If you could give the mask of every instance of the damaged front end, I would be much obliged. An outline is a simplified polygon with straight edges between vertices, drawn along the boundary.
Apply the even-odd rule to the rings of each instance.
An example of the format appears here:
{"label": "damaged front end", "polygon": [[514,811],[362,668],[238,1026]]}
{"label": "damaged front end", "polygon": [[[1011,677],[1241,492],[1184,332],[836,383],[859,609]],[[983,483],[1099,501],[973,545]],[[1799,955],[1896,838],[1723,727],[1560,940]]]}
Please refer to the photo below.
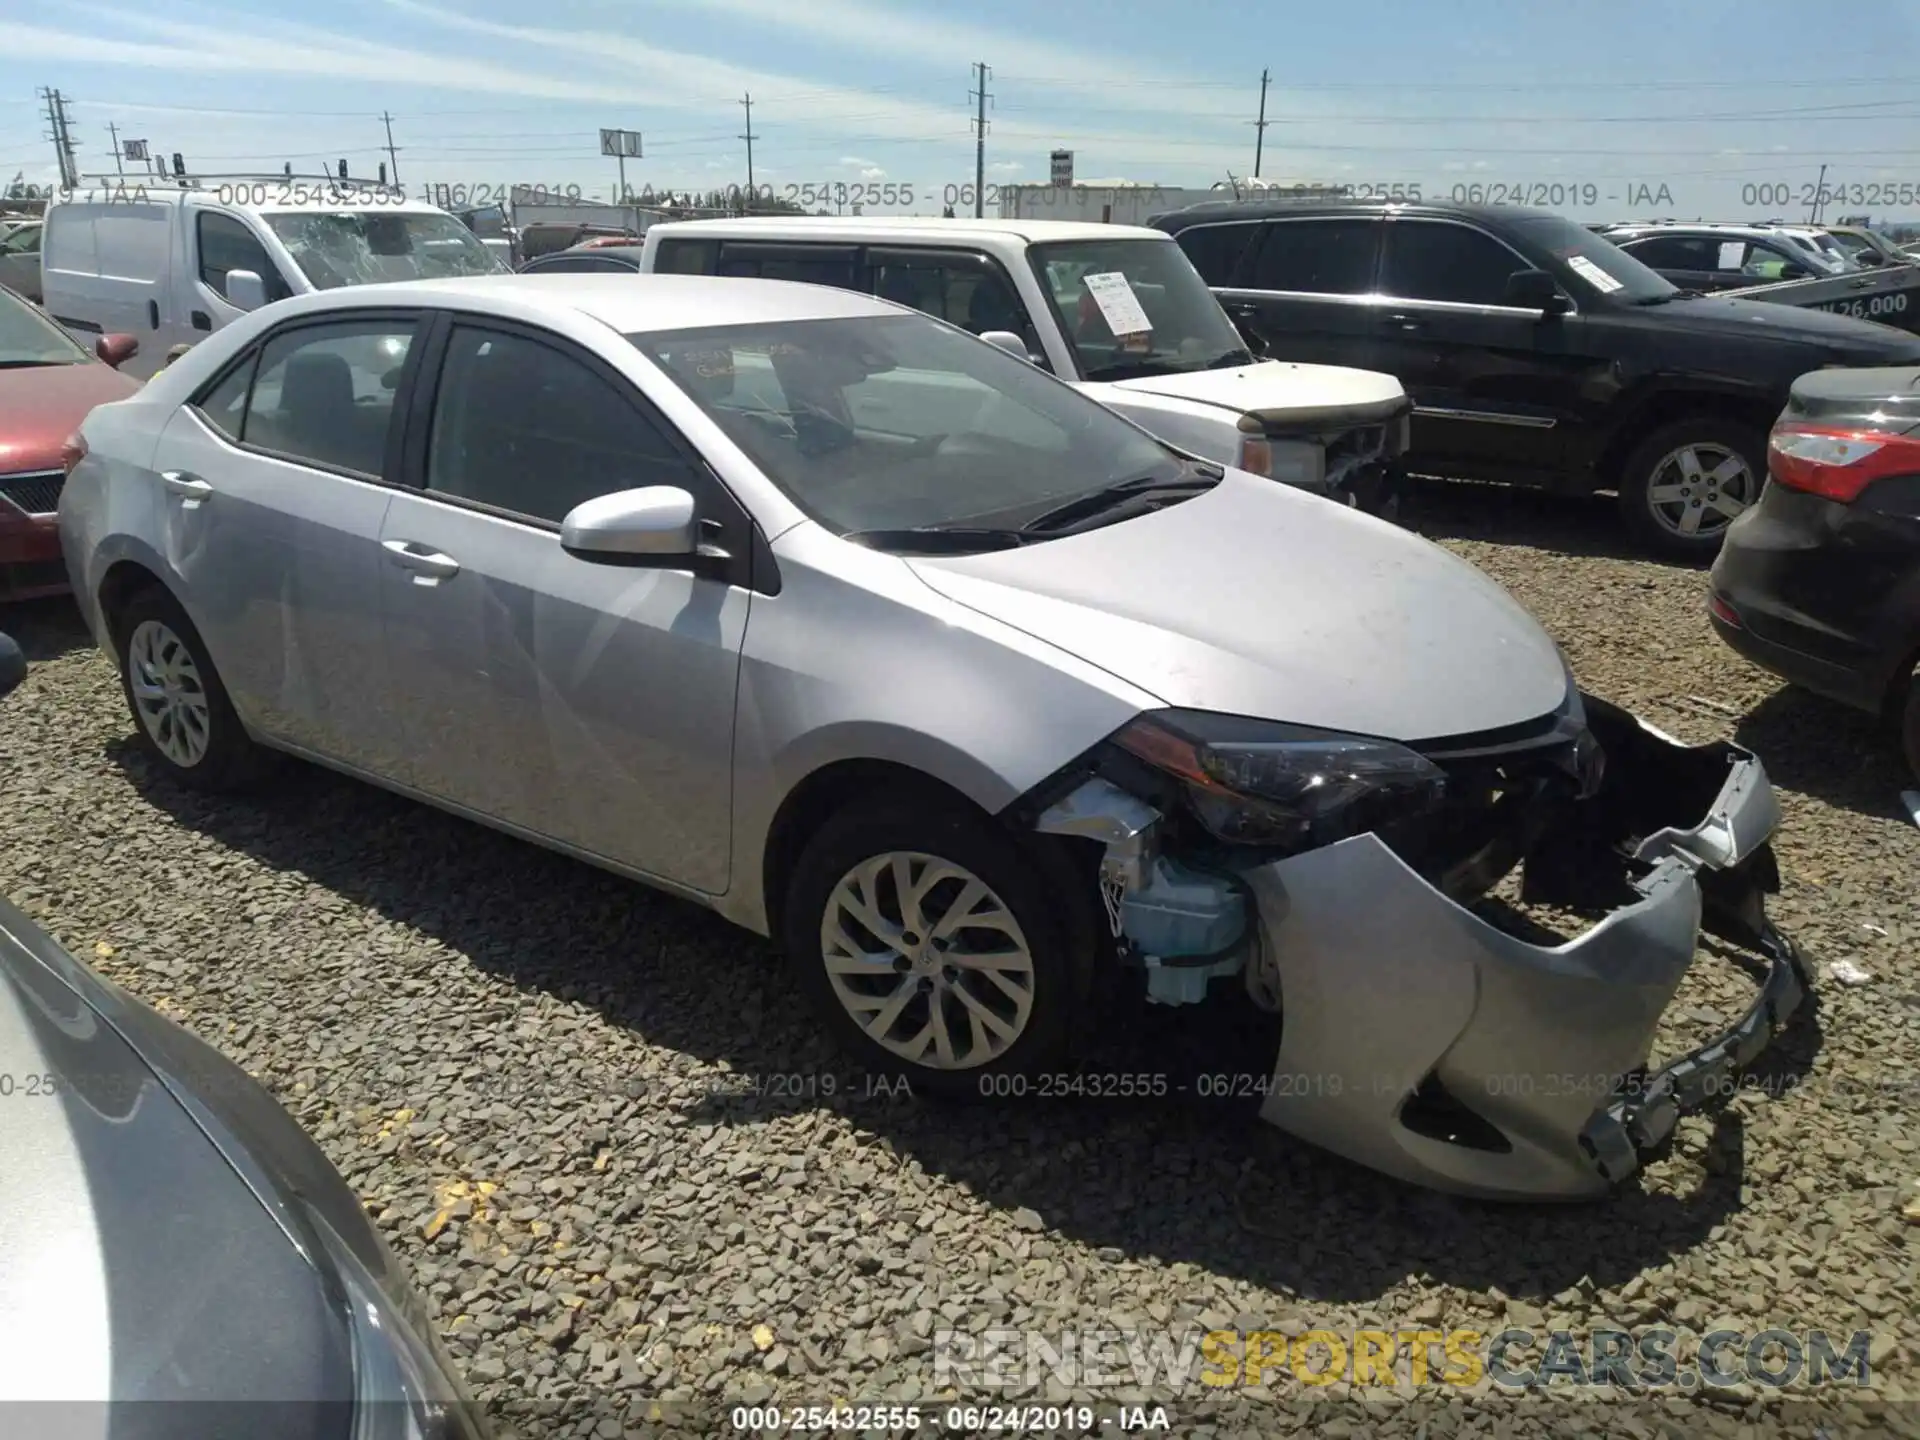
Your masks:
{"label": "damaged front end", "polygon": [[[1802,957],[1765,917],[1764,896],[1779,886],[1769,841],[1780,813],[1759,759],[1731,743],[1687,747],[1572,687],[1560,713],[1498,732],[1407,745],[1221,716],[1159,711],[1139,718],[1041,795],[1036,829],[1100,842],[1102,897],[1120,955],[1144,967],[1150,1000],[1192,1004],[1218,979],[1238,975],[1254,1003],[1282,1014],[1282,1041],[1261,1117],[1296,1135],[1391,1175],[1450,1192],[1515,1200],[1599,1196],[1631,1175],[1669,1138],[1680,1115],[1726,1095],[1810,988]],[[1747,1011],[1712,1042],[1650,1070],[1654,1032],[1694,958],[1701,931],[1757,953],[1767,973]],[[1543,938],[1488,897],[1517,870],[1520,901],[1598,917],[1577,939]]]}

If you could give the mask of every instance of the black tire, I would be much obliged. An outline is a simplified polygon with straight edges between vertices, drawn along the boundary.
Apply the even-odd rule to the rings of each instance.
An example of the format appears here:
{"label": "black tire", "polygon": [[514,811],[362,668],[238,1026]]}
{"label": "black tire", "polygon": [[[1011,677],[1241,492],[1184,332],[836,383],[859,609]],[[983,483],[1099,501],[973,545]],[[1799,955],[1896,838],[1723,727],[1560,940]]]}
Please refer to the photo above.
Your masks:
{"label": "black tire", "polygon": [[[1734,420],[1705,414],[1665,425],[1648,435],[1627,457],[1618,480],[1618,495],[1623,517],[1638,539],[1655,553],[1682,559],[1710,559],[1717,551],[1731,518],[1714,511],[1706,497],[1697,495],[1662,506],[1652,495],[1670,456],[1686,447],[1701,447],[1741,458],[1747,471],[1739,498],[1749,505],[1757,502],[1766,477],[1766,442],[1764,432]],[[1700,532],[1691,536],[1679,533],[1669,524],[1674,507],[1682,507],[1702,516]],[[1665,478],[1668,485],[1680,478],[1677,469]],[[1663,521],[1662,508],[1670,515]]]}
{"label": "black tire", "polygon": [[[166,775],[189,788],[216,792],[233,791],[253,783],[270,770],[276,757],[258,745],[245,732],[198,631],[172,594],[158,587],[145,588],[130,598],[113,618],[112,627],[122,690],[139,742],[151,761]],[[132,676],[135,663],[132,645],[143,624],[162,626],[186,650],[206,706],[205,746],[190,763],[170,754],[158,742],[136,700]]]}
{"label": "black tire", "polygon": [[[1091,874],[1081,878],[1039,843],[1009,832],[959,802],[936,796],[890,796],[856,803],[823,825],[805,847],[788,883],[780,939],[809,998],[837,1040],[875,1074],[905,1079],[914,1088],[957,1100],[1024,1094],[1011,1077],[1032,1077],[1071,1063],[1095,953],[1086,917],[1096,895]],[[1030,1002],[1024,1026],[999,1054],[966,1068],[938,1068],[905,1058],[866,1033],[839,997],[829,974],[822,934],[830,903],[842,880],[870,859],[904,851],[932,856],[962,868],[983,883],[1011,915],[1031,957]],[[901,1023],[910,1029],[935,1002],[956,1019],[968,1012],[943,992],[938,998],[919,995],[907,1004]],[[898,892],[886,878],[875,897],[881,917],[899,925],[900,907],[884,900]],[[876,996],[893,981],[884,972],[872,981]],[[968,978],[968,993],[978,996],[986,983]],[[943,893],[938,885],[926,893],[937,903]],[[1003,999],[988,990],[985,999],[996,1004]]]}

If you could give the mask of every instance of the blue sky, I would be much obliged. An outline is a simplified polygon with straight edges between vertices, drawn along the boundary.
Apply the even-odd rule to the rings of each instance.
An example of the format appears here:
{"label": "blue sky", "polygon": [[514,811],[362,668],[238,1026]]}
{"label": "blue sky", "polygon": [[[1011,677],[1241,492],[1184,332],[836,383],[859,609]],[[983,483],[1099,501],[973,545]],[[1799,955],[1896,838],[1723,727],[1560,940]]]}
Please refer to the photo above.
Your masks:
{"label": "blue sky", "polygon": [[[1820,7],[1763,0],[1618,0],[1578,6],[1538,0],[1371,0],[1266,7],[1220,0],[1064,0],[936,5],[920,0],[516,0],[343,0],[324,6],[269,0],[145,4],[0,0],[0,177],[54,178],[38,88],[65,92],[84,169],[112,169],[108,124],[204,171],[316,170],[344,156],[358,176],[384,158],[381,112],[391,112],[401,181],[493,186],[513,182],[606,192],[617,167],[597,154],[599,126],[641,130],[647,158],[627,165],[631,187],[703,188],[746,180],[742,95],[753,94],[755,180],[773,185],[892,182],[914,186],[919,211],[973,174],[969,64],[990,64],[989,181],[1044,181],[1051,147],[1073,148],[1078,178],[1204,185],[1252,170],[1260,69],[1272,70],[1263,171],[1272,179],[1418,183],[1430,195],[1477,183],[1560,187],[1561,207],[1583,216],[1804,214],[1753,187],[1809,188],[1826,160],[1829,183],[1920,186],[1920,99],[1912,99],[1920,7],[1894,0],[1851,0],[1816,30]],[[1920,217],[1920,202],[1839,206]]]}

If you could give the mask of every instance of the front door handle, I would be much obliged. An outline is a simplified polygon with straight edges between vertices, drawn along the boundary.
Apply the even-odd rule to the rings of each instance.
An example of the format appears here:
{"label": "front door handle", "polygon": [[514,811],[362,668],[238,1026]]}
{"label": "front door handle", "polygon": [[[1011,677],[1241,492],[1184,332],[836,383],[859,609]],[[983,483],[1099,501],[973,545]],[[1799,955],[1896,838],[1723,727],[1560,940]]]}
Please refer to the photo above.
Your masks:
{"label": "front door handle", "polygon": [[460,566],[452,557],[430,549],[415,542],[394,539],[381,542],[394,563],[415,573],[418,578],[417,583],[431,583],[440,579],[451,578],[459,572]]}
{"label": "front door handle", "polygon": [[1394,314],[1387,317],[1388,324],[1393,328],[1403,332],[1417,332],[1426,329],[1426,321],[1418,317],[1404,314]]}
{"label": "front door handle", "polygon": [[162,471],[161,479],[164,487],[169,492],[195,504],[208,500],[214,493],[211,484],[185,471]]}

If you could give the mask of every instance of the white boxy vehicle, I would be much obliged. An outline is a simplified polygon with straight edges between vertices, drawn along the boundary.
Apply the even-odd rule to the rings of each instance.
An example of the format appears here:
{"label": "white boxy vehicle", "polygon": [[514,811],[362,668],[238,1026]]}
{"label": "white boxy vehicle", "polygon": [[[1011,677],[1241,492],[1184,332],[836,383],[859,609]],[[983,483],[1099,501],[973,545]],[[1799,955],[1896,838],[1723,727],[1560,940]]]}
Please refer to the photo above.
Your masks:
{"label": "white boxy vehicle", "polygon": [[175,346],[190,345],[260,305],[291,296],[349,285],[500,273],[509,268],[474,233],[445,211],[386,186],[328,177],[186,178],[108,178],[58,193],[47,208],[41,270],[44,308],[60,325],[86,335],[125,333],[140,337],[140,352],[124,369],[143,380],[161,368]]}
{"label": "white boxy vehicle", "polygon": [[1261,359],[1254,354],[1182,251],[1160,230],[1113,224],[1022,220],[779,216],[665,223],[646,231],[642,271],[777,279],[825,284],[904,304],[964,328],[1049,370],[1166,441],[1197,456],[1302,486],[1362,509],[1391,512],[1398,497],[1398,465],[1408,443],[1411,402],[1395,376],[1366,370]]}

